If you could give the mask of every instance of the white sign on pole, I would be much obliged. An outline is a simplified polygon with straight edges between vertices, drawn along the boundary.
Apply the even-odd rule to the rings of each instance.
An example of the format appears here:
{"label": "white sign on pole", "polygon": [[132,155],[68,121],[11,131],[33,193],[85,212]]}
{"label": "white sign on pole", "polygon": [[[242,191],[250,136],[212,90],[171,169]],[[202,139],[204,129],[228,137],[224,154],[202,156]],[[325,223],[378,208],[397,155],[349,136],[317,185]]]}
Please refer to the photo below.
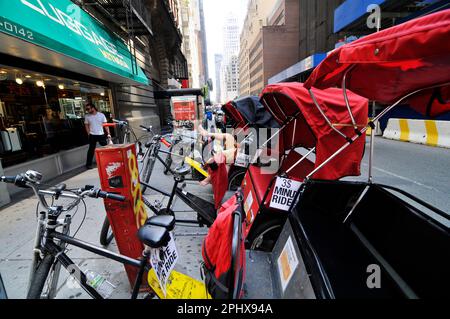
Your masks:
{"label": "white sign on pole", "polygon": [[236,157],[235,164],[235,165],[241,167],[248,167],[250,160],[250,155],[244,154],[246,153],[242,150],[240,148]]}
{"label": "white sign on pole", "polygon": [[275,186],[270,203],[270,207],[286,211],[289,211],[295,197],[302,183],[297,181],[280,177],[277,177]]}
{"label": "white sign on pole", "polygon": [[284,292],[294,273],[297,266],[298,266],[299,262],[291,237],[289,237],[277,261],[278,268],[282,287],[283,291]]}
{"label": "white sign on pole", "polygon": [[155,272],[164,295],[166,295],[166,289],[168,280],[173,269],[178,259],[178,253],[176,247],[174,238],[172,232],[170,235],[170,240],[167,246],[155,249],[151,249],[150,259],[150,263]]}

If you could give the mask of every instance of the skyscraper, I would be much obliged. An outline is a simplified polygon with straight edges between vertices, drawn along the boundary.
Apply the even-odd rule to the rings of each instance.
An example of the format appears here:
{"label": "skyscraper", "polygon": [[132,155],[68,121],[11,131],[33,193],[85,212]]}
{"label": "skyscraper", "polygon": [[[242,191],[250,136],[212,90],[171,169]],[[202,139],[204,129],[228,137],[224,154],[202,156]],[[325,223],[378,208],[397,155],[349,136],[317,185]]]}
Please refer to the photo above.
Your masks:
{"label": "skyscraper", "polygon": [[221,79],[222,103],[233,99],[238,96],[239,80],[239,29],[238,18],[236,14],[230,12],[226,17],[223,28],[224,49],[223,54],[223,60],[221,70]]}
{"label": "skyscraper", "polygon": [[189,81],[190,87],[194,87],[198,88],[204,86],[208,79],[207,53],[206,42],[205,27],[203,9],[203,0],[180,0],[181,18],[181,30],[183,37],[183,45],[182,49],[188,63]]}
{"label": "skyscraper", "polygon": [[201,43],[201,55],[200,53],[201,65],[200,84],[203,85],[208,81],[209,77],[208,63],[207,56],[207,46],[206,33],[205,24],[204,11],[203,0],[199,0],[199,8],[200,28],[199,39]]}
{"label": "skyscraper", "polygon": [[219,103],[222,101],[221,90],[221,72],[223,57],[221,54],[215,54],[215,86],[214,90],[216,93],[215,101]]}

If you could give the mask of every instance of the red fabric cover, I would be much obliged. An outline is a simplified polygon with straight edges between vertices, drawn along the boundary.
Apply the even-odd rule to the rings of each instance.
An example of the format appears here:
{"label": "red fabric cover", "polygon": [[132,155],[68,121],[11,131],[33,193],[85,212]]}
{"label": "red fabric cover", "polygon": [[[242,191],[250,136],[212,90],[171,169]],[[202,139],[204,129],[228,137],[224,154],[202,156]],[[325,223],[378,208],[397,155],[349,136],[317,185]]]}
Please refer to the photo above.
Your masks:
{"label": "red fabric cover", "polygon": [[227,190],[228,173],[227,171],[225,154],[221,153],[216,153],[214,156],[214,160],[218,165],[218,170],[212,170],[208,165],[208,173],[211,177],[210,183],[212,184],[214,198],[215,208],[218,209],[221,205],[222,200]]}
{"label": "red fabric cover", "polygon": [[432,117],[436,117],[446,112],[450,111],[450,86],[445,86],[447,87],[438,88],[425,91],[420,94],[413,96],[408,102],[411,108],[419,112],[423,113],[427,116]]}
{"label": "red fabric cover", "polygon": [[[347,140],[332,129],[316,107],[307,89],[305,89],[302,83],[281,83],[268,86],[262,91],[261,102],[274,116],[280,125],[290,122],[290,126],[296,126],[296,131],[291,127],[284,133],[283,141],[285,149],[295,146],[296,147],[303,146],[309,148],[316,146],[316,156],[315,167],[319,166],[345,144]],[[362,159],[365,145],[365,134],[364,134],[316,173],[313,178],[317,179],[334,180],[347,176],[360,176],[360,163]],[[351,139],[355,134],[345,102],[342,90],[333,88],[325,90],[318,90],[314,88],[312,90],[318,103],[323,111],[333,124],[340,124],[335,127]],[[366,126],[368,118],[368,100],[348,91],[348,97],[352,112],[359,130]],[[294,137],[294,145],[285,143]],[[296,118],[297,122],[293,121],[289,122],[292,117]]]}
{"label": "red fabric cover", "polygon": [[304,157],[296,151],[292,150],[287,156],[283,162],[281,172],[286,173],[289,178],[295,180],[302,182],[306,177],[310,173],[314,170],[315,164],[308,159],[306,159],[301,162],[288,172],[286,172],[301,159]]}
{"label": "red fabric cover", "polygon": [[[215,276],[224,286],[228,286],[228,277],[231,273],[232,238],[233,234],[233,213],[237,208],[237,200],[236,196],[232,196],[229,200],[222,205],[215,221],[209,230],[204,240],[202,248],[202,256],[206,266],[209,270],[213,270]],[[240,250],[241,255],[240,256],[239,264],[245,276],[245,245],[244,247],[245,238],[242,238]],[[245,227],[246,223],[244,217],[242,227],[242,234],[246,233]]]}
{"label": "red fabric cover", "polygon": [[[391,104],[410,93],[439,84],[444,84],[450,82],[450,9],[449,9],[410,21],[402,24],[370,35],[332,51],[328,56],[314,71],[306,82],[304,87],[309,88],[313,87],[323,89],[337,86],[341,87],[344,74],[349,68],[353,67],[347,78],[347,88],[357,94],[382,103]],[[424,114],[426,106],[421,106],[420,111]]]}
{"label": "red fabric cover", "polygon": [[222,109],[228,117],[231,117],[235,123],[235,125],[234,129],[243,127],[247,124],[244,118],[236,108],[232,105],[232,101],[229,101],[229,102],[222,106]]}

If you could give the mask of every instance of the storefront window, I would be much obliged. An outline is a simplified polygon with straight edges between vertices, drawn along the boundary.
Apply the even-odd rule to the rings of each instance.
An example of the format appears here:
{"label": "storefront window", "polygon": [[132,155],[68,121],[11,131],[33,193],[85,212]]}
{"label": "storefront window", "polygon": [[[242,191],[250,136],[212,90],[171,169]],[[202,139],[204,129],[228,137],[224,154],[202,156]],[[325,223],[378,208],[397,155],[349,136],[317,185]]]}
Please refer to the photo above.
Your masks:
{"label": "storefront window", "polygon": [[111,118],[112,108],[110,101],[110,93],[108,88],[42,74],[38,74],[30,71],[15,69],[0,65],[0,156],[3,168],[62,151],[87,144],[87,136],[84,127],[85,104],[92,103],[109,118]]}

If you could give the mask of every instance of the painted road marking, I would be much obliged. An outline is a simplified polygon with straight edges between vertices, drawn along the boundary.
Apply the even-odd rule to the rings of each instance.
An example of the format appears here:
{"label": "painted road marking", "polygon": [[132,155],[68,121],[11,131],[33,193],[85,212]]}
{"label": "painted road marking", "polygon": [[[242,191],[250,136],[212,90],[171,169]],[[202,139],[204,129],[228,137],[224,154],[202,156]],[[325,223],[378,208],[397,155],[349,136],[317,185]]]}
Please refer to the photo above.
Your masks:
{"label": "painted road marking", "polygon": [[[400,175],[396,174],[380,168],[376,167],[373,168],[383,173],[400,179],[417,185],[428,189],[430,190],[437,191],[443,193],[443,192],[433,187],[423,184],[419,182]],[[364,163],[362,164],[367,167],[368,167],[368,164]]]}

